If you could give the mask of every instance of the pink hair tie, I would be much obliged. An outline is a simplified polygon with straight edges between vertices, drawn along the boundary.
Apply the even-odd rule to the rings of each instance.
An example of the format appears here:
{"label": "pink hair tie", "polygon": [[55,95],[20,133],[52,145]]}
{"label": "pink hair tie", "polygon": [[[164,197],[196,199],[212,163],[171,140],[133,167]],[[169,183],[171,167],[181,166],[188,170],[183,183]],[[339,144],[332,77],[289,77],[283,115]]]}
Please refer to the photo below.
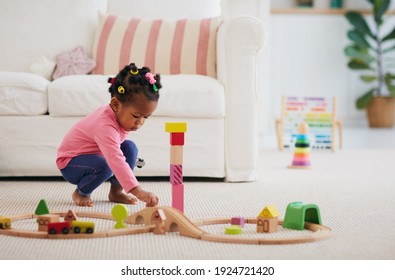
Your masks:
{"label": "pink hair tie", "polygon": [[158,89],[155,84],[156,82],[156,80],[153,74],[149,72],[145,74],[145,78],[148,80],[151,85],[153,85],[153,89],[155,92],[159,90]]}
{"label": "pink hair tie", "polygon": [[145,78],[151,83],[149,84],[155,84],[156,82],[156,81],[153,74],[149,72],[145,74]]}

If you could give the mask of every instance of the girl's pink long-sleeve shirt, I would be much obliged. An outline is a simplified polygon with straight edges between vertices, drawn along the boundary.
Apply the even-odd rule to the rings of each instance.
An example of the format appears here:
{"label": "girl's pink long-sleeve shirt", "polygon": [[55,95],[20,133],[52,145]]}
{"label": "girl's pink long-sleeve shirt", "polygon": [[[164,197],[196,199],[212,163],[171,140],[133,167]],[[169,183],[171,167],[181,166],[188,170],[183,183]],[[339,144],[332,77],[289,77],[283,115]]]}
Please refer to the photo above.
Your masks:
{"label": "girl's pink long-sleeve shirt", "polygon": [[58,149],[56,163],[59,169],[64,169],[73,157],[85,154],[89,154],[102,155],[124,190],[128,192],[139,184],[136,178],[126,160],[120,148],[121,143],[125,140],[129,133],[122,128],[117,121],[116,116],[110,105],[103,105],[93,112],[75,124],[65,136]]}

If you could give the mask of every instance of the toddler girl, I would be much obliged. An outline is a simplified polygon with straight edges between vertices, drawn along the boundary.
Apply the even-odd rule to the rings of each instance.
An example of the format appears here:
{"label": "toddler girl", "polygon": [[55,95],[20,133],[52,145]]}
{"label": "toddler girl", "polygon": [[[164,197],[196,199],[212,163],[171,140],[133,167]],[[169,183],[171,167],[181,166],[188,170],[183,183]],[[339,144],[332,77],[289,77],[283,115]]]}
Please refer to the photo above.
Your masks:
{"label": "toddler girl", "polygon": [[138,130],[155,110],[157,106],[159,97],[159,89],[161,88],[160,75],[152,75],[149,68],[145,67],[138,69],[135,64],[126,65],[115,78],[107,80],[112,85],[108,88],[111,95],[110,104],[102,106],[75,124],[65,136],[58,150],[56,163],[64,178],[69,182],[78,186],[72,195],[73,201],[80,206],[93,206],[93,202],[90,197],[91,193],[106,180],[110,179],[111,185],[109,195],[109,201],[128,204],[136,204],[138,199],[145,202],[147,207],[157,206],[158,197],[152,193],[143,190],[132,171],[135,165],[138,151],[136,146],[131,140],[125,140],[129,132]]}

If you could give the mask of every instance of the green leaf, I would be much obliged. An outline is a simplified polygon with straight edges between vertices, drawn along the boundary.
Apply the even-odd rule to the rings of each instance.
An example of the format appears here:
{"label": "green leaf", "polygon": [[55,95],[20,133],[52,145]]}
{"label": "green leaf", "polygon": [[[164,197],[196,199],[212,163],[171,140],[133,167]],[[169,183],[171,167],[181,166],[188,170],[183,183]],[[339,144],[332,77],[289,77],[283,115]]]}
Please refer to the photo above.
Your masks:
{"label": "green leaf", "polygon": [[387,73],[385,76],[385,83],[389,91],[390,91],[390,95],[394,97],[395,97],[395,85],[392,85],[392,80],[395,80],[395,75],[390,74],[392,73]]}
{"label": "green leaf", "polygon": [[389,0],[374,0],[374,14],[375,20],[378,25],[381,25],[383,21],[383,16],[388,9],[391,1]]}
{"label": "green leaf", "polygon": [[347,20],[359,31],[362,33],[367,35],[374,39],[377,37],[372,33],[367,23],[361,14],[357,12],[347,12],[345,16],[346,16]]}
{"label": "green leaf", "polygon": [[348,62],[348,67],[354,70],[362,70],[371,69],[369,65],[365,63],[364,62],[357,59],[351,59],[349,63]]}
{"label": "green leaf", "polygon": [[382,39],[382,41],[386,41],[388,40],[395,39],[395,28],[394,28],[391,33],[390,33]]}
{"label": "green leaf", "polygon": [[361,80],[363,80],[365,82],[369,83],[377,80],[377,77],[376,76],[366,75],[362,75],[360,76]]}
{"label": "green leaf", "polygon": [[356,104],[357,109],[362,109],[366,108],[373,98],[374,96],[373,94],[375,90],[374,88],[368,92],[364,94],[364,95],[357,99]]}
{"label": "green leaf", "polygon": [[364,49],[362,50],[357,46],[347,46],[345,50],[345,54],[349,57],[357,59],[362,61],[367,64],[369,64],[374,61],[375,61],[375,58],[371,56],[367,50],[368,49]]}
{"label": "green leaf", "polygon": [[391,51],[395,49],[395,45],[391,47],[383,50],[383,53],[386,53]]}
{"label": "green leaf", "polygon": [[364,48],[371,48],[371,47],[369,43],[364,36],[364,35],[357,30],[352,30],[347,33],[348,38],[359,46],[359,47]]}

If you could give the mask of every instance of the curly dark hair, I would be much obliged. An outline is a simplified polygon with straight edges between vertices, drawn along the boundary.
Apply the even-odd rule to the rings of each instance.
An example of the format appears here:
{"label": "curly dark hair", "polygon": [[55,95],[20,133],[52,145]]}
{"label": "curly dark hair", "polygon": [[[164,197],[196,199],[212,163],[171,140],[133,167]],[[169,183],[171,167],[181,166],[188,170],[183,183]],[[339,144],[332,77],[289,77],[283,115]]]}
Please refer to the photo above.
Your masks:
{"label": "curly dark hair", "polygon": [[150,68],[146,67],[139,68],[133,63],[129,64],[131,65],[126,65],[117,75],[115,78],[109,78],[108,81],[111,85],[109,88],[109,92],[111,93],[111,97],[115,97],[122,103],[133,103],[134,95],[143,93],[149,101],[158,101],[159,97],[159,90],[162,86],[160,80],[160,74],[153,75],[156,81],[154,84],[151,84],[149,79],[145,75],[150,72]]}

